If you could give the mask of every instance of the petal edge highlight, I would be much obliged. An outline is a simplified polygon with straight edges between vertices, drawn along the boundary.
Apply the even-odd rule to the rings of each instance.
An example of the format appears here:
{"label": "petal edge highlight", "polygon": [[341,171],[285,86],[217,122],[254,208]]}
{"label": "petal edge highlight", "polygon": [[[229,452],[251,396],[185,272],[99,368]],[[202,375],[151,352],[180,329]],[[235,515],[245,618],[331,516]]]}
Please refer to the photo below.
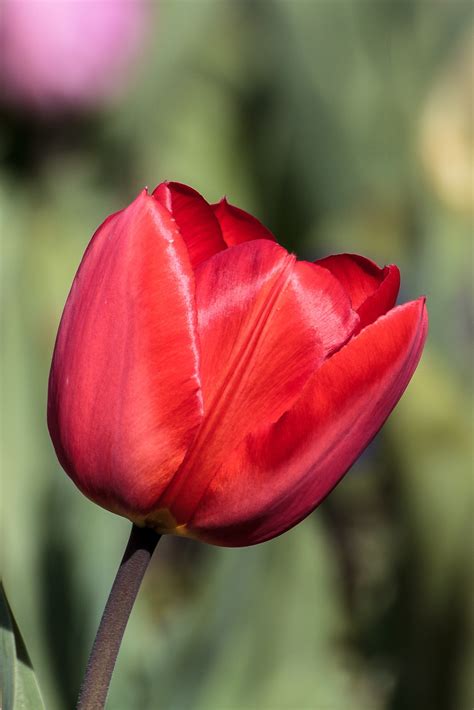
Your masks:
{"label": "petal edge highlight", "polygon": [[199,375],[199,357],[194,299],[194,277],[184,243],[169,213],[150,196],[143,192],[128,208],[107,219],[94,235],[78,270],[64,310],[55,347],[49,385],[48,408],[48,425],[60,462],[79,488],[89,497],[105,507],[130,517],[155,499],[180,465],[202,417],[202,403]]}

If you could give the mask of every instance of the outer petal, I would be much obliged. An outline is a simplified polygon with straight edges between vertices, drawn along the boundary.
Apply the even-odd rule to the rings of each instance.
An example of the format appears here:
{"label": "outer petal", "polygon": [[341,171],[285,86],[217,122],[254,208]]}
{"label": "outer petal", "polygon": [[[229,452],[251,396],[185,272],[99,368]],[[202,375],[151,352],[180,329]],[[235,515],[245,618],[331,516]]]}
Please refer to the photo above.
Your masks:
{"label": "outer petal", "polygon": [[201,372],[205,414],[202,426],[185,462],[160,503],[169,508],[179,524],[188,520],[214,472],[249,432],[265,423],[274,422],[294,404],[307,381],[326,356],[349,338],[358,322],[345,292],[335,278],[326,270],[304,262],[298,262],[280,246],[269,241],[259,240],[234,247],[204,263],[196,273],[196,292],[199,332],[202,351]]}
{"label": "outer petal", "polygon": [[229,246],[237,245],[247,241],[261,239],[265,239],[275,241],[275,237],[260,221],[250,214],[241,209],[229,204],[225,197],[221,201],[211,206],[219,222],[225,242]]}
{"label": "outer petal", "polygon": [[85,494],[103,506],[130,517],[153,502],[179,466],[202,418],[202,402],[199,379],[199,357],[195,328],[194,277],[183,241],[169,213],[151,197],[144,192],[126,209],[108,218],[95,234],[85,254],[68,297],[57,338],[49,383],[48,422],[52,439],[61,464]]}
{"label": "outer petal", "polygon": [[175,182],[165,182],[158,185],[153,194],[154,198],[163,205],[172,215],[186,244],[193,269],[216,253],[226,248],[219,224],[210,206],[198,192],[188,186]]}
{"label": "outer petal", "polygon": [[311,512],[338,482],[378,431],[406,388],[420,358],[427,331],[427,316],[423,298],[395,309],[364,330],[324,363],[307,385],[301,398],[274,426],[261,428],[259,432],[248,437],[238,449],[231,453],[204,493],[188,527],[189,533],[209,542],[231,546],[254,544],[276,536],[294,525]]}
{"label": "outer petal", "polygon": [[389,311],[395,305],[400,285],[400,276],[398,268],[394,265],[387,266],[381,269],[372,261],[364,257],[354,254],[341,254],[327,257],[316,262],[320,266],[329,269],[344,287],[350,296],[353,308],[357,311],[360,317],[360,329],[373,322],[381,315]]}

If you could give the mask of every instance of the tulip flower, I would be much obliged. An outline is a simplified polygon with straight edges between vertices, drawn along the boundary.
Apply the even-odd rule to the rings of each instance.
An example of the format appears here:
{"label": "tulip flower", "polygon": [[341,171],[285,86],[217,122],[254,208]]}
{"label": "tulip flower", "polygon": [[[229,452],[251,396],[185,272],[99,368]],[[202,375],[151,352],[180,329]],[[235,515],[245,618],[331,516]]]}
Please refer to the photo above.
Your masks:
{"label": "tulip flower", "polygon": [[380,267],[360,255],[342,254],[311,263],[290,255],[258,220],[224,200],[211,206],[192,188],[170,182],[159,185],[151,196],[144,190],[129,207],[108,217],[92,237],[73,283],[61,321],[50,374],[48,413],[49,429],[60,463],[82,493],[103,507],[130,519],[136,526],[195,538],[218,545],[241,546],[263,542],[289,529],[313,511],[339,481],[377,433],[403,393],[420,359],[428,327],[424,297],[396,307],[400,275],[396,266]]}
{"label": "tulip flower", "polygon": [[142,578],[161,534],[173,533],[224,546],[252,545],[273,538],[299,522],[329,493],[376,434],[406,388],[420,358],[428,328],[424,297],[395,307],[400,277],[396,266],[381,268],[365,257],[347,254],[327,257],[315,263],[300,261],[277,243],[271,232],[252,216],[224,200],[212,206],[188,186],[170,182],[159,185],[151,196],[144,190],[129,207],[108,217],[92,237],[73,283],[60,324],[49,380],[48,421],[51,436],[61,465],[84,494],[104,508],[129,518],[134,525],[97,633],[79,695],[78,710],[103,709],[121,640]]}

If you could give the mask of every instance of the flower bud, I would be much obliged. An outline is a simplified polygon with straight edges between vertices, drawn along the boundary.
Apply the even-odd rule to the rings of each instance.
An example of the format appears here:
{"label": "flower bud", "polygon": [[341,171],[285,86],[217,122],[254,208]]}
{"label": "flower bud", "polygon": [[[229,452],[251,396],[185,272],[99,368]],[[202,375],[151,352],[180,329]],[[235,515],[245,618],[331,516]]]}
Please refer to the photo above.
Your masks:
{"label": "flower bud", "polygon": [[332,256],[315,263],[301,261],[277,244],[272,234],[253,217],[224,201],[212,206],[190,187],[164,182],[149,196],[145,190],[129,207],[109,217],[93,236],[77,273],[63,313],[53,357],[49,388],[48,419],[51,436],[61,465],[84,494],[102,506],[160,532],[187,535],[215,544],[237,546],[261,542],[282,533],[308,515],[340,480],[381,427],[405,389],[419,361],[428,328],[424,297],[396,307],[400,275],[396,266],[381,268],[364,257],[347,254]]}

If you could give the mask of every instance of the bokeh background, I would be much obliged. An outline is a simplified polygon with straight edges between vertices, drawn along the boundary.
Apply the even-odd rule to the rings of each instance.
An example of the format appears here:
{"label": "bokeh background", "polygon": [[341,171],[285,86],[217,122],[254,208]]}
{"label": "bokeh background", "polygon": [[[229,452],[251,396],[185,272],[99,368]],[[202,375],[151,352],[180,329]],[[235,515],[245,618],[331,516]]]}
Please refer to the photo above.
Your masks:
{"label": "bokeh background", "polygon": [[472,517],[472,347],[473,89],[473,4],[457,0],[157,0],[153,3],[122,0],[4,0],[0,9],[0,198],[2,241],[2,572],[10,601],[36,666],[48,710],[72,709],[95,630],[129,531],[129,523],[91,504],[75,489],[55,460],[45,424],[47,374],[57,326],[73,275],[92,232],[105,216],[130,202],[142,187],[172,178],[195,186],[212,202],[223,196],[260,217],[287,247],[308,260],[339,251],[358,252],[402,268],[402,302],[426,293],[432,326],[426,350],[413,382],[382,432],[330,497],[303,523],[279,539],[250,549],[219,549],[179,539],[165,539],[160,544],[130,622],[112,684],[109,708],[119,710],[467,710],[473,707]]}

